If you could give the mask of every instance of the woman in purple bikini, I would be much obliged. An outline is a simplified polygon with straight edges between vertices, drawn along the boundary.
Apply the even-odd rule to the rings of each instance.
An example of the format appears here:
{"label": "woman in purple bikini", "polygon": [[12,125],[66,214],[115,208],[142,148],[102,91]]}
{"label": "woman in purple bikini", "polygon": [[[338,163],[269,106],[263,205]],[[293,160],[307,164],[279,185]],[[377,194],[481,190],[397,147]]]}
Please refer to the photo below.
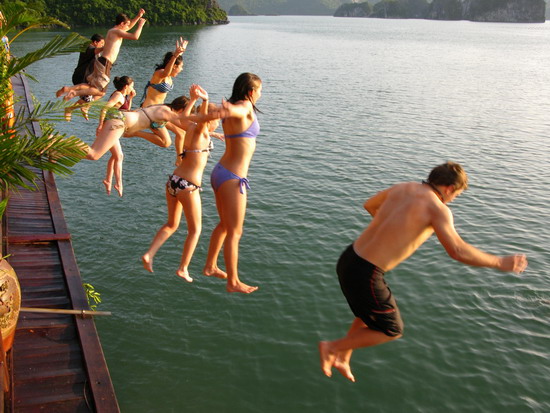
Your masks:
{"label": "woman in purple bikini", "polygon": [[[249,182],[247,178],[248,169],[256,146],[256,138],[260,130],[256,114],[258,110],[255,105],[261,96],[262,88],[261,79],[256,75],[249,73],[242,73],[235,81],[231,97],[223,104],[227,112],[222,123],[225,136],[226,149],[218,164],[214,168],[211,175],[211,182],[214,192],[220,221],[214,230],[211,237],[207,259],[204,269],[204,275],[227,279],[227,292],[251,293],[257,290],[257,286],[250,286],[241,282],[238,275],[238,250],[244,222]],[[224,247],[224,259],[227,273],[218,268],[217,259],[222,246]]]}

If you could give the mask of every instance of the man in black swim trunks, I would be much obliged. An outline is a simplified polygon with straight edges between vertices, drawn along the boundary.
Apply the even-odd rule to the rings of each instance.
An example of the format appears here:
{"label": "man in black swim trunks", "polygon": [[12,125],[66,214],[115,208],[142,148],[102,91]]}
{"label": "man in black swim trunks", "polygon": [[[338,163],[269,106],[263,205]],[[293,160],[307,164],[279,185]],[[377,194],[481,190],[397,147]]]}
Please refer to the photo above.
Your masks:
{"label": "man in black swim trunks", "polygon": [[384,273],[394,268],[417,250],[434,232],[450,257],[467,265],[494,268],[504,271],[520,273],[527,267],[526,255],[519,254],[500,257],[486,253],[465,242],[455,230],[451,211],[446,204],[451,202],[467,188],[468,182],[467,175],[459,164],[448,162],[433,168],[426,182],[418,183],[412,182],[397,184],[377,194],[365,202],[364,207],[373,217],[372,221],[355,242],[344,251],[337,265],[337,272],[342,290],[356,318],[346,336],[334,341],[323,341],[319,343],[321,368],[325,375],[332,376],[332,366],[351,381],[355,381],[349,364],[353,349],[374,346],[402,337],[403,325],[397,305],[384,279]]}

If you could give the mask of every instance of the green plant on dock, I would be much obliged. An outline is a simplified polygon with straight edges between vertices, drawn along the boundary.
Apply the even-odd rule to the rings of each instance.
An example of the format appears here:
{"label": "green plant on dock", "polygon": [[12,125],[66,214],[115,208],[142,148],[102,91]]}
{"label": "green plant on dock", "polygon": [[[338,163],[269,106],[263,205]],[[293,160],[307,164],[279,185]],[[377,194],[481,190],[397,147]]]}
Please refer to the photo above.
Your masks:
{"label": "green plant on dock", "polygon": [[[20,3],[7,2],[1,5],[0,28],[0,36],[2,40],[0,47],[0,191],[16,190],[18,186],[33,189],[37,177],[33,169],[37,168],[59,174],[66,175],[71,173],[70,168],[85,156],[85,147],[83,142],[76,137],[60,133],[49,123],[36,134],[31,126],[33,122],[38,122],[42,120],[58,121],[63,119],[64,110],[69,104],[65,102],[56,102],[36,103],[30,112],[23,107],[15,114],[14,107],[14,96],[11,84],[11,78],[20,75],[36,80],[24,70],[30,65],[40,60],[83,50],[90,41],[76,33],[55,36],[40,48],[21,57],[11,56],[9,48],[19,36],[28,30],[40,27],[57,25],[67,28],[65,24],[53,18],[42,16],[40,12]],[[0,203],[0,218],[9,200],[3,199]]]}
{"label": "green plant on dock", "polygon": [[96,289],[91,284],[87,283],[83,283],[83,285],[86,295],[88,303],[89,306],[92,311],[96,311],[97,307],[97,305],[101,303],[101,300],[100,293],[94,290]]}

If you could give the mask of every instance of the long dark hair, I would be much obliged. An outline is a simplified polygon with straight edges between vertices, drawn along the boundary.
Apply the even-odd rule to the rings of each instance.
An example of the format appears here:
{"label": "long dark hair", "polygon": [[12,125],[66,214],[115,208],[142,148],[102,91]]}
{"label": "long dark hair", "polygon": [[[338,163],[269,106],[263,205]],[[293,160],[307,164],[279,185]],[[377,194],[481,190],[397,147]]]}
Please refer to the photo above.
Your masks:
{"label": "long dark hair", "polygon": [[[164,59],[162,63],[155,66],[155,71],[160,69],[164,69],[174,54],[173,52],[167,52],[164,57]],[[178,65],[182,63],[183,59],[181,55],[176,58],[175,63],[174,65]]]}
{"label": "long dark hair", "polygon": [[[250,73],[241,73],[234,82],[232,94],[228,101],[233,104],[239,101],[244,100],[250,100],[250,92],[257,88],[261,85],[262,81],[257,75]],[[255,112],[260,112],[254,104],[255,103],[251,102]]]}

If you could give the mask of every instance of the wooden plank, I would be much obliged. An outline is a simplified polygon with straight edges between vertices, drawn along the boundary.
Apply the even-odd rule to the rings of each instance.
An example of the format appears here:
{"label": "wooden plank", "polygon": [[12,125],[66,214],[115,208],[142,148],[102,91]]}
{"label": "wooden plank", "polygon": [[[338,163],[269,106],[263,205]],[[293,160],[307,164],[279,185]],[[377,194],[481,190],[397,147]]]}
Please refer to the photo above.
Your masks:
{"label": "wooden plank", "polygon": [[[93,319],[75,318],[78,326],[85,359],[87,363],[92,392],[96,398],[96,408],[100,411],[110,412],[119,410],[108,369],[100,367],[105,363],[104,355],[99,340]],[[58,244],[69,291],[74,308],[83,309],[88,309],[87,299],[82,286],[82,281],[70,241],[59,241]],[[68,232],[57,191],[55,189],[54,175],[45,170],[44,174],[47,193],[52,213],[52,219],[56,233],[64,233]]]}
{"label": "wooden plank", "polygon": [[17,407],[15,411],[18,413],[25,413],[48,412],[56,413],[61,412],[81,413],[82,412],[88,413],[94,410],[89,405],[84,393],[80,397],[71,399],[70,394],[60,397],[57,396],[43,397],[34,404],[28,403],[23,405],[24,401],[18,401],[16,405]]}
{"label": "wooden plank", "polygon": [[[15,343],[9,359],[14,377],[9,405],[12,411],[23,412],[47,411],[56,412],[120,412],[93,318],[75,316],[26,313],[20,313],[20,319],[16,331]],[[9,261],[16,270],[20,279],[23,306],[88,310],[88,305],[71,242],[71,238],[64,217],[53,174],[32,168],[40,178],[36,183],[37,191],[22,190],[11,194],[1,239],[7,244],[10,255]],[[19,103],[27,106],[26,110],[32,111],[33,107],[29,89],[24,78],[18,78],[14,83],[14,91],[23,98]],[[30,126],[36,135],[40,134],[39,123],[33,122]]]}
{"label": "wooden plank", "polygon": [[71,239],[71,235],[67,233],[57,234],[48,234],[42,233],[44,234],[20,235],[10,235],[7,240],[10,244],[22,243],[32,243],[48,241],[63,240],[67,240]]}

